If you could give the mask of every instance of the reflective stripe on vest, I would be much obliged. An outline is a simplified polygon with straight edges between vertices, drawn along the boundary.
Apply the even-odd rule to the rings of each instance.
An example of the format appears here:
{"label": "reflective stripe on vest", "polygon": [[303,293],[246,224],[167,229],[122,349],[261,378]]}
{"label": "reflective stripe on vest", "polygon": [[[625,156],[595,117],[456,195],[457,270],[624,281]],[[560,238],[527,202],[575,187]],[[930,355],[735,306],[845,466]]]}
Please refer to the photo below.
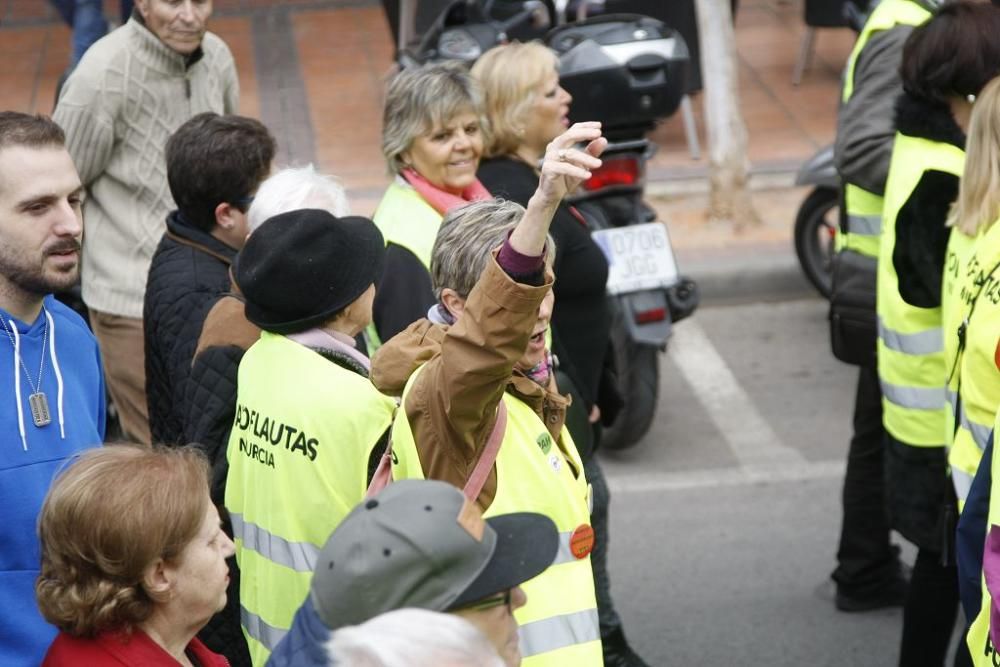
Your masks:
{"label": "reflective stripe on vest", "polygon": [[960,406],[960,427],[970,432],[976,445],[981,452],[985,449],[992,431],[992,426],[975,423],[969,419],[964,407]]}
{"label": "reflective stripe on vest", "polygon": [[881,381],[881,389],[884,397],[899,406],[914,410],[939,410],[944,405],[945,397],[943,388],[925,388],[898,386]]}
{"label": "reflective stripe on vest", "polygon": [[961,511],[967,498],[972,485],[974,476],[966,472],[955,467],[951,467],[951,474],[953,483],[959,503],[959,510]]}
{"label": "reflective stripe on vest", "polygon": [[877,257],[879,250],[879,239],[882,223],[883,197],[867,191],[855,185],[845,182],[844,189],[845,222],[846,226],[836,237],[836,251],[850,250],[868,257]]}
{"label": "reflective stripe on vest", "polygon": [[227,451],[229,465],[224,502],[233,517],[237,561],[241,571],[240,600],[253,626],[245,626],[251,659],[259,667],[267,661],[273,636],[268,628],[284,631],[290,627],[295,613],[307,596],[315,562],[322,545],[346,514],[363,499],[367,484],[367,469],[370,452],[390,425],[396,402],[378,392],[367,378],[324,358],[313,350],[284,337],[266,332],[248,349],[239,366],[237,406]]}
{"label": "reflective stripe on vest", "polygon": [[964,411],[964,404],[959,404],[959,427],[955,433],[953,442],[948,455],[948,461],[952,471],[956,493],[961,508],[964,504],[972,480],[980,464],[983,451],[988,443],[993,427],[972,422]]}
{"label": "reflective stripe on vest", "polygon": [[241,539],[244,547],[255,551],[269,560],[299,572],[313,573],[320,552],[320,548],[308,542],[292,542],[284,539],[252,523],[245,522],[241,514],[235,513],[229,513],[235,538]]}
{"label": "reflective stripe on vest", "polygon": [[878,317],[878,334],[887,348],[911,355],[924,355],[943,351],[943,338],[941,329],[932,329],[908,334],[894,331],[885,326],[883,319]]}
{"label": "reflective stripe on vest", "polygon": [[852,234],[866,236],[878,236],[881,231],[881,225],[882,219],[881,215],[854,215],[848,214],[847,218],[848,228],[848,232]]}
{"label": "reflective stripe on vest", "polygon": [[853,94],[854,82],[854,72],[859,55],[875,33],[891,29],[897,25],[903,25],[916,26],[926,21],[931,16],[930,12],[916,3],[909,0],[882,0],[872,11],[863,27],[848,59],[843,79],[842,101],[846,103]]}
{"label": "reflective stripe on vest", "polygon": [[272,651],[287,633],[287,631],[270,625],[241,605],[240,610],[241,625],[247,634],[252,638],[264,646],[268,651]]}
{"label": "reflective stripe on vest", "polygon": [[[380,230],[387,245],[391,243],[410,251],[422,264],[429,274],[431,254],[440,224],[443,216],[432,207],[410,186],[401,177],[397,177],[388,187],[373,216],[373,221]],[[369,324],[364,333],[368,355],[370,358],[383,342],[373,322]]]}
{"label": "reflective stripe on vest", "polygon": [[523,625],[519,627],[519,641],[522,657],[526,659],[541,654],[557,650],[566,647],[600,640],[599,622],[597,609],[578,612],[551,617]]}
{"label": "reflective stripe on vest", "polygon": [[[515,512],[532,511],[551,517],[560,533],[559,548],[554,563],[540,575],[521,585],[527,597],[527,604],[515,611],[524,659],[521,667],[600,667],[603,663],[593,578],[589,555],[578,559],[571,554],[570,541],[574,530],[589,523],[589,488],[583,473],[583,464],[567,429],[563,428],[558,442],[554,442],[542,421],[529,406],[506,392],[503,397],[508,410],[508,423],[496,462],[498,485],[496,495],[484,514],[488,517]],[[393,426],[394,478],[424,478],[416,445],[405,410],[400,410]],[[403,393],[403,403],[421,371],[423,366],[409,378]]]}
{"label": "reflective stripe on vest", "polygon": [[896,246],[896,225],[899,212],[912,195],[924,174],[932,169],[960,177],[964,164],[964,151],[952,145],[911,136],[896,132],[886,185],[883,227],[880,240],[877,282],[877,313],[879,320],[879,336],[877,352],[878,373],[883,390],[883,423],[889,434],[902,443],[915,446],[944,446],[947,426],[946,397],[947,373],[944,362],[942,324],[942,311],[940,307],[924,308],[913,306],[902,299],[893,257]]}
{"label": "reflective stripe on vest", "polygon": [[[992,667],[1000,661],[1000,657],[989,640],[989,635],[992,600],[986,585],[984,577],[980,576],[982,588],[982,600],[980,612],[973,621],[967,635],[967,641],[973,664],[977,667]],[[1000,461],[999,450],[995,442],[990,463],[991,473],[991,480],[988,515],[985,528],[990,532],[1000,521]],[[994,422],[994,431],[1000,429],[1000,415]],[[991,541],[988,534],[986,544],[989,545]],[[988,549],[986,556],[990,555]]]}

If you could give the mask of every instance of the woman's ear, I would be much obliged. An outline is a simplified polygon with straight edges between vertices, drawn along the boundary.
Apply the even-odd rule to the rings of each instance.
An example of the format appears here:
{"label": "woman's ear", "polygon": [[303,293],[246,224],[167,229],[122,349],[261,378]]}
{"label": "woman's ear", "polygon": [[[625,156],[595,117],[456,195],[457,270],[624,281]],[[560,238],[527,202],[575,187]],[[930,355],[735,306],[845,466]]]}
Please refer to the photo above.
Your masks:
{"label": "woman's ear", "polygon": [[163,558],[159,558],[151,564],[144,571],[141,583],[143,588],[152,600],[159,601],[163,601],[169,599],[172,588],[172,576]]}
{"label": "woman's ear", "polygon": [[445,307],[456,319],[461,315],[464,310],[465,303],[465,299],[459,296],[457,292],[450,288],[442,288],[440,300]]}

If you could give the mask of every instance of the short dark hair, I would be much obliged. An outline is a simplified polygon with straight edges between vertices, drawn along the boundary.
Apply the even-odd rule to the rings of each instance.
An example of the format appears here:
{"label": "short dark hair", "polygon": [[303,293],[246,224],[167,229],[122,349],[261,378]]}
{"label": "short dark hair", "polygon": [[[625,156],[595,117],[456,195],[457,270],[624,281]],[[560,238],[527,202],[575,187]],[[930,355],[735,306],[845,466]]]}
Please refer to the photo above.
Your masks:
{"label": "short dark hair", "polygon": [[223,115],[207,112],[195,116],[183,124],[169,139],[166,146],[167,177],[171,193],[179,211],[187,223],[204,231],[210,231],[216,223],[215,210],[220,203],[229,203],[245,213],[249,205],[249,196],[267,175],[276,151],[275,140],[266,127],[255,119],[234,115]]}
{"label": "short dark hair", "polygon": [[58,124],[45,115],[32,115],[11,111],[1,111],[0,116],[0,149],[15,145],[36,147],[65,145],[65,134]]}
{"label": "short dark hair", "polygon": [[950,97],[977,95],[986,84],[1000,72],[1000,8],[991,4],[960,0],[946,3],[929,21],[914,29],[904,46],[900,71],[905,92],[930,103],[947,104]]}

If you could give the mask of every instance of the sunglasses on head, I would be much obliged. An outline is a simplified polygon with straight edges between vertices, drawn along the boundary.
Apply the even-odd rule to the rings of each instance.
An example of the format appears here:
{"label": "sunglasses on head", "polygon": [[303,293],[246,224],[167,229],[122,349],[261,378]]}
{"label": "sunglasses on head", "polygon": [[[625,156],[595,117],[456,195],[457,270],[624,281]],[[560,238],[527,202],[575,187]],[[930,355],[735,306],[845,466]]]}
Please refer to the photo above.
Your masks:
{"label": "sunglasses on head", "polygon": [[512,589],[508,589],[507,591],[460,607],[455,610],[476,611],[481,611],[486,610],[503,605],[511,608]]}

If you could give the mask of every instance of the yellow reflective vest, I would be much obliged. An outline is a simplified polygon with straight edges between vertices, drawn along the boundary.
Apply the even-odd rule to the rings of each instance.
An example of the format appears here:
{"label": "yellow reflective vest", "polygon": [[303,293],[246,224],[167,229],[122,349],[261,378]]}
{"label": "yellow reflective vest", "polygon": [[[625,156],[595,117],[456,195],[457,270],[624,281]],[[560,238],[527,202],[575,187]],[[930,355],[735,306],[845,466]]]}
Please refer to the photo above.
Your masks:
{"label": "yellow reflective vest", "polygon": [[[443,216],[423,199],[413,188],[397,179],[388,188],[373,217],[373,221],[380,230],[387,245],[391,243],[411,251],[429,272],[432,250]],[[381,338],[373,322],[366,329],[364,333],[368,354],[371,358],[382,343]]]}
{"label": "yellow reflective vest", "polygon": [[[992,430],[1000,400],[1000,377],[995,358],[1000,332],[1000,225],[995,222],[976,238],[969,257],[963,268],[957,301],[960,305],[960,313],[955,316],[960,327],[964,322],[964,346],[948,370],[955,368],[950,386],[957,391],[957,409],[953,420],[954,440],[948,457],[959,500],[964,502]],[[946,341],[953,338],[957,349],[959,342],[959,331],[957,325],[954,330],[946,330]]]}
{"label": "yellow reflective vest", "polygon": [[946,420],[944,438],[946,446],[951,447],[954,436],[955,415],[958,399],[958,383],[959,329],[967,314],[968,306],[961,297],[966,266],[973,249],[974,239],[955,227],[950,232],[942,281],[941,302],[944,358],[947,383]]}
{"label": "yellow reflective vest", "polygon": [[[990,615],[992,604],[992,599],[986,586],[985,579],[981,576],[982,600],[980,612],[971,624],[966,639],[974,667],[995,667],[1000,664],[1000,654],[993,645],[989,637],[990,623]],[[991,481],[990,497],[986,530],[990,530],[992,526],[1000,524],[1000,457],[996,443],[994,443],[991,465]],[[994,420],[994,429],[1000,427],[1000,423]],[[987,545],[989,539],[987,535]]]}
{"label": "yellow reflective vest", "polygon": [[[530,407],[509,393],[505,393],[503,399],[508,411],[508,421],[496,463],[498,484],[495,498],[485,513],[485,517],[528,511],[546,515],[554,521],[560,533],[559,551],[553,564],[541,574],[522,585],[528,603],[513,614],[518,622],[523,667],[600,667],[603,663],[597,608],[589,551],[579,559],[573,552],[574,538],[590,536],[590,490],[584,475],[582,462],[567,429],[563,428],[558,442],[554,442],[541,419]],[[393,478],[424,478],[416,445],[404,409],[393,425]],[[403,400],[418,373],[419,369],[408,380]]]}
{"label": "yellow reflective vest", "polygon": [[901,297],[893,260],[896,237],[896,221],[900,210],[909,198],[926,171],[935,170],[961,176],[964,163],[964,151],[952,145],[896,133],[885,194],[884,223],[881,236],[877,280],[878,341],[877,346],[878,370],[883,397],[883,420],[886,430],[898,441],[913,446],[944,446],[946,391],[946,373],[944,360],[941,307],[921,308],[906,303]]}
{"label": "yellow reflective vest", "polygon": [[[837,249],[854,251],[869,257],[877,257],[883,210],[883,197],[846,181],[844,196],[846,214],[846,227],[843,233],[837,235]],[[857,61],[862,51],[875,33],[889,30],[898,25],[918,26],[931,16],[929,11],[910,0],[882,0],[871,13],[862,30],[848,59],[843,78],[842,101],[845,105],[854,93],[854,74]]]}
{"label": "yellow reflective vest", "polygon": [[240,594],[242,624],[254,666],[262,666],[290,626],[296,611],[306,597],[319,550],[340,521],[364,496],[367,486],[367,466],[372,449],[391,424],[396,402],[378,392],[366,377],[337,365],[308,348],[282,336],[263,332],[259,341],[249,348],[239,365],[237,407],[227,451],[229,467],[224,501],[233,523],[237,561],[241,571]]}

